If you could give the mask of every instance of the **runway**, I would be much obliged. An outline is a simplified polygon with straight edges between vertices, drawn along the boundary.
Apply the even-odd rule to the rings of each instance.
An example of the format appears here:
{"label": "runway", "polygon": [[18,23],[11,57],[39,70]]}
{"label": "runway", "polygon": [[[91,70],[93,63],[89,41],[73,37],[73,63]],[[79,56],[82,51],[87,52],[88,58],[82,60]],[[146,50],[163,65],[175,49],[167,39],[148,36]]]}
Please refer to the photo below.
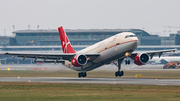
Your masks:
{"label": "runway", "polygon": [[29,82],[46,83],[74,83],[91,84],[125,84],[142,85],[180,85],[180,79],[150,79],[134,78],[81,78],[65,77],[0,77],[0,82]]}

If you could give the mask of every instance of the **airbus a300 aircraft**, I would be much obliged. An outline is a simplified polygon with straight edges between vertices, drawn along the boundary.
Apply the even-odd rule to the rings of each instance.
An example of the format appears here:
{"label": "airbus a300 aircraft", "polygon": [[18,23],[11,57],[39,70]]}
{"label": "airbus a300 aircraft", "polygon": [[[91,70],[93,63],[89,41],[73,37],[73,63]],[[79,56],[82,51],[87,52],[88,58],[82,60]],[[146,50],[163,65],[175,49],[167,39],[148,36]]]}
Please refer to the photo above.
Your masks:
{"label": "airbus a300 aircraft", "polygon": [[180,57],[178,56],[167,56],[163,57],[159,57],[161,58],[156,57],[152,57],[154,58],[150,60],[149,63],[158,64],[164,64],[165,65],[169,62],[176,62],[180,63]]}
{"label": "airbus a300 aircraft", "polygon": [[[120,33],[106,39],[86,48],[77,52],[73,49],[64,30],[62,26],[58,28],[58,29],[60,37],[63,53],[14,53],[8,52],[2,55],[15,55],[23,58],[22,61],[26,58],[34,58],[33,62],[52,63],[61,63],[67,67],[74,70],[79,71],[78,77],[86,77],[87,73],[85,72],[92,70],[101,66],[112,62],[118,67],[118,71],[115,74],[116,77],[120,77],[124,75],[124,71],[120,71],[121,67],[121,62],[125,59],[126,64],[130,64],[130,62],[127,58],[129,57],[133,59],[135,64],[140,65],[145,65],[149,60],[153,58],[154,55],[159,55],[159,58],[163,52],[174,52],[176,49],[157,51],[152,51],[141,53],[133,53],[133,51],[137,48],[138,44],[138,39],[134,34],[130,32],[126,32]],[[117,61],[118,64],[114,63]]]}

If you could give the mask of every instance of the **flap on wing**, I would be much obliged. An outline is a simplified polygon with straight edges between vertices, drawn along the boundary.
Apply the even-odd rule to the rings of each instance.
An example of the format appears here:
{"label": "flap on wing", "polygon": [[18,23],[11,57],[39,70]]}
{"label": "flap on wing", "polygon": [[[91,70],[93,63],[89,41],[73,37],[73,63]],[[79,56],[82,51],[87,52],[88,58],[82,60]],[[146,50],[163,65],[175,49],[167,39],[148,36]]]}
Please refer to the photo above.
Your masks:
{"label": "flap on wing", "polygon": [[165,50],[153,51],[146,52],[151,58],[152,59],[154,55],[159,55],[157,56],[161,57],[162,53],[169,52],[174,52],[178,49],[168,49],[170,50]]}
{"label": "flap on wing", "polygon": [[[76,55],[80,53],[52,53],[54,54],[50,53],[8,53],[8,52],[2,55],[13,55],[23,58],[22,60],[24,60],[26,58],[32,58],[36,59],[34,61],[35,63],[37,59],[43,59],[43,61],[37,61],[40,62],[45,62],[46,59],[56,60],[52,62],[53,61],[48,61],[48,63],[49,63],[53,62],[52,63],[56,62],[61,63],[57,60],[67,60],[71,61],[71,59]],[[92,60],[96,58],[101,54],[98,53],[81,53],[87,56],[87,58],[90,58],[87,60]]]}
{"label": "flap on wing", "polygon": [[57,58],[61,59],[68,60],[70,59],[76,55],[75,53],[52,53],[54,54],[50,53],[13,53],[9,52],[11,53],[6,53],[3,55],[15,55],[19,57],[21,57],[25,59],[25,58],[29,58],[44,59],[59,59]]}
{"label": "flap on wing", "polygon": [[64,63],[66,61],[32,61],[35,63]]}

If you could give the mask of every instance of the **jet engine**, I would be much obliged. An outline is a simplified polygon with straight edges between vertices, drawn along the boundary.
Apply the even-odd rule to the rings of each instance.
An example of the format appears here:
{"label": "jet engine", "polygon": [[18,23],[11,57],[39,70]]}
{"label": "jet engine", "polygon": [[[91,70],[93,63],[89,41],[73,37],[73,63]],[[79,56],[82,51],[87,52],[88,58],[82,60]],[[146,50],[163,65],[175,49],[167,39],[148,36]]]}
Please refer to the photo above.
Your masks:
{"label": "jet engine", "polygon": [[78,67],[86,64],[87,62],[87,57],[85,55],[79,54],[80,55],[76,55],[75,58],[74,56],[71,62],[73,66],[74,66]]}
{"label": "jet engine", "polygon": [[146,53],[141,53],[137,55],[136,55],[134,59],[134,62],[135,64],[140,66],[141,65],[145,65],[150,59],[148,54]]}

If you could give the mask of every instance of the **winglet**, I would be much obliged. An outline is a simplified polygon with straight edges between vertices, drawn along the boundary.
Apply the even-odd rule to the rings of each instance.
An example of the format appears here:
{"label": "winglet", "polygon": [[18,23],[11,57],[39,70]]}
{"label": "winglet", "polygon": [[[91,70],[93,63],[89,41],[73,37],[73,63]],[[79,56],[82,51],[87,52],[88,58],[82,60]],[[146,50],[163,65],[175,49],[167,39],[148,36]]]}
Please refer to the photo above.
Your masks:
{"label": "winglet", "polygon": [[63,53],[76,53],[74,49],[72,47],[66,34],[62,26],[58,28],[60,38],[63,51]]}

